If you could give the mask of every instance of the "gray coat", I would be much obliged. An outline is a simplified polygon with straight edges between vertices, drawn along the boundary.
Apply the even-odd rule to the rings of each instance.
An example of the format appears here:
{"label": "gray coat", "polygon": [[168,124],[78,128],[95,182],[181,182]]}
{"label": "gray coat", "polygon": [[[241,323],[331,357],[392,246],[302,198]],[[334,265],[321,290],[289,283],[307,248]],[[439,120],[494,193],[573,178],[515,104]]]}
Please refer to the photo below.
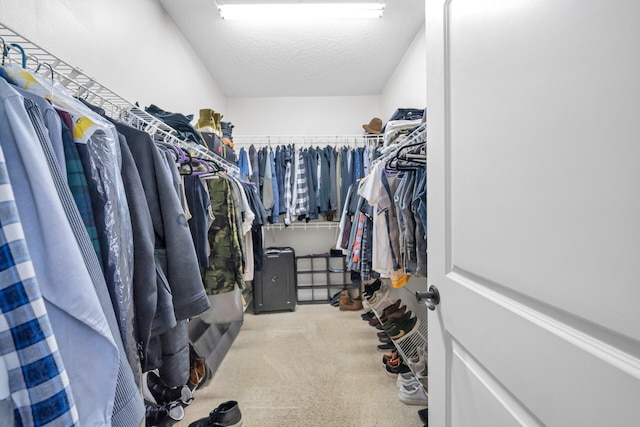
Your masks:
{"label": "gray coat", "polygon": [[[152,334],[160,335],[170,330],[173,339],[163,336],[162,340],[153,339],[148,351],[148,368],[164,366],[163,371],[174,372],[175,378],[162,378],[169,387],[185,384],[189,374],[188,369],[189,364],[187,351],[186,372],[184,368],[184,351],[175,352],[175,346],[183,348],[189,344],[184,328],[176,328],[176,321],[185,320],[201,313],[209,308],[209,304],[202,281],[194,246],[180,198],[174,187],[172,177],[166,166],[161,154],[148,134],[124,124],[116,124],[117,130],[125,136],[138,169],[145,195],[133,195],[145,198],[150,212],[155,238],[155,255],[158,289],[158,299]],[[164,352],[161,343],[173,341],[174,351]],[[173,306],[172,314],[168,305],[170,300]],[[177,369],[167,369],[168,365],[175,365]],[[163,353],[174,355],[163,357]]]}

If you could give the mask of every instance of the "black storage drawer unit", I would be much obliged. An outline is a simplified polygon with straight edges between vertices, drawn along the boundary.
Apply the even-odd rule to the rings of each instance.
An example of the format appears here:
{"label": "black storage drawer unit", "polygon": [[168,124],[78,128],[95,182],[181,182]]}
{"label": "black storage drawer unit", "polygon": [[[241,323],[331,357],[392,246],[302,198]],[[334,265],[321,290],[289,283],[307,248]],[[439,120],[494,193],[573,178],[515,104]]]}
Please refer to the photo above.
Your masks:
{"label": "black storage drawer unit", "polygon": [[254,310],[255,314],[259,314],[263,312],[280,311],[287,310],[294,311],[296,304],[296,276],[295,253],[293,248],[266,248],[264,252],[264,261],[261,270],[255,271],[253,287],[254,299]]}

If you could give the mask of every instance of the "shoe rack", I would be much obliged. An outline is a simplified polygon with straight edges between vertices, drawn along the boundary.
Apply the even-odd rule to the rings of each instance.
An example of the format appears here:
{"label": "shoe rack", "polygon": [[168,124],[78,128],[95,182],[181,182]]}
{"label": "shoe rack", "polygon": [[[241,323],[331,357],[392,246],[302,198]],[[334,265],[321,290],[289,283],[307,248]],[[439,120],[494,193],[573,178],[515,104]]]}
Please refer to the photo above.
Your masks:
{"label": "shoe rack", "polygon": [[418,290],[422,292],[427,288],[427,277],[412,277],[407,284],[400,288],[393,288],[387,279],[382,281],[388,286],[388,293],[383,298],[380,304],[375,304],[376,308],[371,307],[371,309],[379,320],[382,315],[382,310],[399,299],[407,306],[407,311],[411,311],[418,319],[419,323],[414,329],[411,334],[397,340],[392,340],[405,362],[418,356],[418,348],[424,348],[428,353],[428,310],[427,306],[416,299],[415,294]]}

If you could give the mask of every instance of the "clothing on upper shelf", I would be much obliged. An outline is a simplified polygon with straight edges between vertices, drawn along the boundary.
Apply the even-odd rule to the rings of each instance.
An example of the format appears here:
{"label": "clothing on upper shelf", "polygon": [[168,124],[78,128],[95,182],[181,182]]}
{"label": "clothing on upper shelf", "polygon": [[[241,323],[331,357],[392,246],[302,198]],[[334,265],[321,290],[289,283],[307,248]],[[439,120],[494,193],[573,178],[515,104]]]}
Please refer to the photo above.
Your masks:
{"label": "clothing on upper shelf", "polygon": [[193,120],[193,115],[188,115],[186,116],[180,113],[175,113],[164,110],[155,105],[152,104],[145,108],[145,111],[171,127],[179,138],[185,140],[190,141],[203,146],[203,141],[202,137],[196,128],[189,123]]}

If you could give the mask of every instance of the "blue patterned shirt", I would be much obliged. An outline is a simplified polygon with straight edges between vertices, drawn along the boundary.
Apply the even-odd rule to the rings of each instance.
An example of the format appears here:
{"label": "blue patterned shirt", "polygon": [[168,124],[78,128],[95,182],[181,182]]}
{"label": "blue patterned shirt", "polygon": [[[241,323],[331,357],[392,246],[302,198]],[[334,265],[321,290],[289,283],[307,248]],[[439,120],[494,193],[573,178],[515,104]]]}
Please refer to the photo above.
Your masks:
{"label": "blue patterned shirt", "polygon": [[0,352],[4,359],[8,373],[11,396],[14,406],[15,426],[74,426],[78,424],[78,414],[69,383],[69,379],[64,367],[51,326],[26,244],[7,170],[2,150],[0,148]]}

